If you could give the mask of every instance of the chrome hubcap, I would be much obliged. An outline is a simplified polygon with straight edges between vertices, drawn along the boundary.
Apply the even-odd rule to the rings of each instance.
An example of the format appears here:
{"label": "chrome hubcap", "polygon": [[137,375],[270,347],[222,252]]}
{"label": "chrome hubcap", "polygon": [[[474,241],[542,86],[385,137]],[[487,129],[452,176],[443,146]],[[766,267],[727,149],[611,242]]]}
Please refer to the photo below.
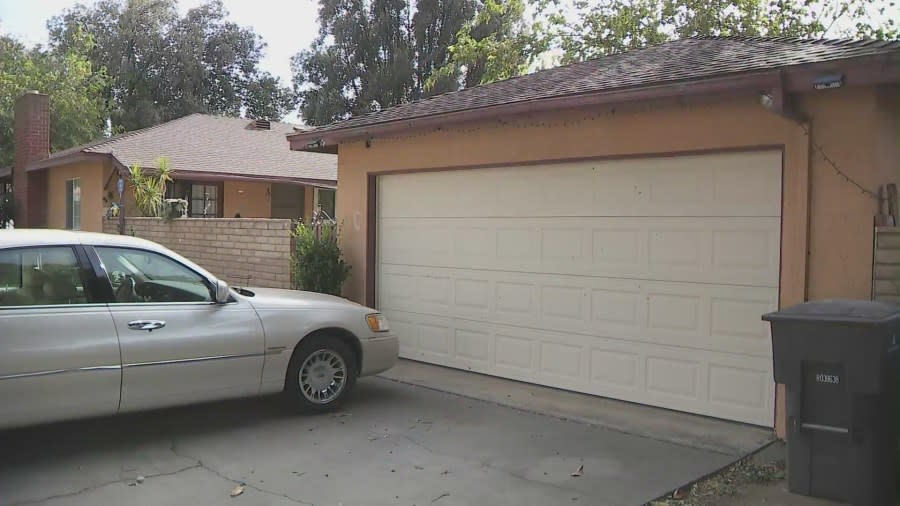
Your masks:
{"label": "chrome hubcap", "polygon": [[337,398],[342,391],[346,382],[347,370],[345,363],[338,353],[327,349],[322,349],[316,351],[306,358],[300,368],[299,377],[300,390],[306,399],[316,404],[326,404]]}

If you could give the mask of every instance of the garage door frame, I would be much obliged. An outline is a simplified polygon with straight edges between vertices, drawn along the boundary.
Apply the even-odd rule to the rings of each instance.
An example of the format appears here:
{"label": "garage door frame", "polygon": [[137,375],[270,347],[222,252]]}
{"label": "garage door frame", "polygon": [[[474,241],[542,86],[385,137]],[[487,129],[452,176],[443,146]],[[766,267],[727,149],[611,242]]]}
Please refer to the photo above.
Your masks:
{"label": "garage door frame", "polygon": [[[367,186],[366,275],[365,285],[366,301],[370,307],[379,307],[376,298],[379,270],[377,253],[378,249],[377,239],[378,235],[378,176],[432,172],[461,171],[510,167],[521,167],[597,161],[620,161],[624,160],[714,155],[768,151],[780,152],[780,220],[778,236],[779,241],[778,252],[778,284],[776,304],[780,307],[782,295],[784,256],[784,197],[787,186],[785,167],[785,145],[756,145],[754,146],[738,146],[726,148],[674,151],[670,152],[638,153],[623,155],[558,158],[525,161],[493,162],[474,165],[434,167],[418,169],[388,170],[367,173]],[[780,393],[776,391],[775,409],[772,414],[774,421],[779,401]]]}

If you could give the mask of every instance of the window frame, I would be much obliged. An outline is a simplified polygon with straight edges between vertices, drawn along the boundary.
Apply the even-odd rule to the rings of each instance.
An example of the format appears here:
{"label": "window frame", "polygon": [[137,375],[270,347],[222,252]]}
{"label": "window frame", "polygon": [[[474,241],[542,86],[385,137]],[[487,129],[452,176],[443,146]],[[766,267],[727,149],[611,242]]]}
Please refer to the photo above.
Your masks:
{"label": "window frame", "polygon": [[[65,191],[66,207],[65,226],[66,230],[80,231],[82,222],[82,205],[80,177],[70,178],[65,180]],[[75,199],[75,191],[77,187],[78,193],[78,200]]]}
{"label": "window frame", "polygon": [[[188,217],[193,218],[214,218],[221,217],[224,209],[223,202],[223,185],[215,182],[190,182],[187,184],[188,188]],[[215,202],[215,209],[214,213],[195,213],[194,208],[194,201],[199,199],[194,198],[194,187],[211,187],[215,189],[216,195],[214,199],[207,199],[207,195],[205,190],[202,201],[205,203],[209,201]]]}
{"label": "window frame", "polygon": [[322,191],[327,191],[332,193],[334,197],[333,200],[333,208],[331,213],[326,212],[331,220],[336,221],[337,199],[337,193],[336,189],[328,188],[314,187],[314,198],[313,211],[314,213],[319,209],[321,204],[320,193]]}
{"label": "window frame", "polygon": [[97,307],[107,306],[106,295],[97,283],[96,276],[88,255],[81,244],[52,243],[50,244],[41,244],[17,246],[5,248],[0,248],[0,252],[8,252],[21,250],[55,248],[68,248],[73,251],[80,274],[82,284],[87,302],[75,304],[48,304],[30,305],[0,306],[0,311],[39,309],[68,308]]}
{"label": "window frame", "polygon": [[[168,185],[166,191],[166,198],[175,198],[185,200],[188,204],[188,218],[222,218],[224,215],[224,181],[199,181],[187,179],[174,179],[172,184]],[[193,213],[193,200],[192,198],[194,186],[212,186],[216,188],[217,195],[216,198],[217,207],[215,215],[206,215],[198,216]]]}
{"label": "window frame", "polygon": [[[198,306],[222,305],[215,301],[215,286],[214,281],[196,270],[172,257],[161,252],[151,249],[129,246],[99,244],[87,246],[86,248],[93,271],[103,285],[107,304],[117,307],[138,306]],[[189,271],[202,279],[210,293],[211,301],[171,302],[120,302],[115,299],[115,292],[108,273],[96,248],[108,248],[146,253],[161,256]],[[237,301],[232,295],[226,304],[233,303]]]}

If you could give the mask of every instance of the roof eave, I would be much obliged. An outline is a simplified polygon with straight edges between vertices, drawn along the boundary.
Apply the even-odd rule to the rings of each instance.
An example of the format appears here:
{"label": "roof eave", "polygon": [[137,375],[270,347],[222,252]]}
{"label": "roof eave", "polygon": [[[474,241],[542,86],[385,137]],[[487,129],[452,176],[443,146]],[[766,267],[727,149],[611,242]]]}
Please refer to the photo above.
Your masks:
{"label": "roof eave", "polygon": [[29,163],[26,167],[26,172],[51,168],[53,167],[86,161],[101,161],[110,158],[116,160],[114,156],[108,153],[98,153],[79,151],[80,152],[71,153],[64,156],[55,157],[51,157]]}
{"label": "roof eave", "polygon": [[533,113],[574,109],[594,106],[692,96],[747,92],[761,92],[778,88],[788,93],[813,90],[812,79],[824,72],[840,72],[843,76],[845,86],[863,86],[900,82],[900,55],[893,53],[849,60],[840,60],[787,67],[772,70],[689,81],[539,99],[484,107],[334,130],[301,132],[287,136],[292,150],[305,150],[311,147],[334,146],[340,143],[379,135],[392,134],[418,128],[435,128],[443,125]]}
{"label": "roof eave", "polygon": [[260,182],[271,183],[296,184],[328,188],[336,188],[337,184],[337,180],[283,176],[259,176],[207,171],[192,171],[174,170],[173,175],[174,179],[179,179],[197,181],[226,181]]}

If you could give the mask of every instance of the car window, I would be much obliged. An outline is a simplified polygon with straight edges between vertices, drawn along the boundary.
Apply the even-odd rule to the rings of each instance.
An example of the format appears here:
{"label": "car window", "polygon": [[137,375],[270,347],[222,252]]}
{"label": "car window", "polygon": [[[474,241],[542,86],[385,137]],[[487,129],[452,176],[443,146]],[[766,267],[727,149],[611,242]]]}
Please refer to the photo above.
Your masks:
{"label": "car window", "polygon": [[84,284],[83,272],[72,247],[36,247],[0,250],[0,307],[46,305],[84,304],[88,302]]}
{"label": "car window", "polygon": [[96,247],[95,249],[102,262],[115,295],[115,302],[120,303],[206,302],[214,301],[211,289],[206,279],[197,273],[172,259],[158,253],[148,251],[124,248],[104,247]]}

